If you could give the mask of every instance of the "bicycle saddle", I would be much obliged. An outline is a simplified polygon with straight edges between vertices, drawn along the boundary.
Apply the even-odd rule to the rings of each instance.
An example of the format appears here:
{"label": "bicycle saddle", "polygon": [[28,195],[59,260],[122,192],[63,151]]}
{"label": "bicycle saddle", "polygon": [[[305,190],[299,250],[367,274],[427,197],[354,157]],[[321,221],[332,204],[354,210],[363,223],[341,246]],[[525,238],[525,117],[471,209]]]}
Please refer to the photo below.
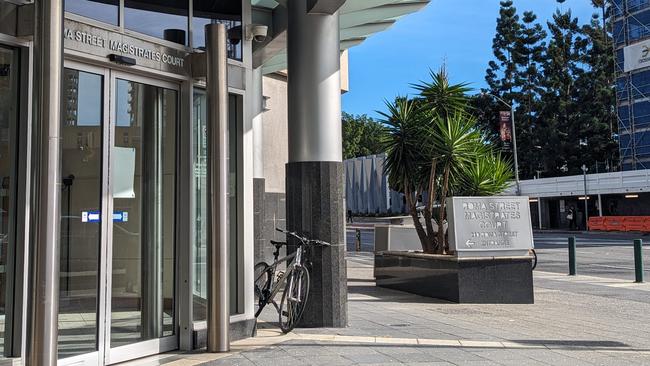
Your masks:
{"label": "bicycle saddle", "polygon": [[270,240],[270,243],[274,245],[274,246],[278,248],[287,244],[286,242],[277,242],[279,241]]}

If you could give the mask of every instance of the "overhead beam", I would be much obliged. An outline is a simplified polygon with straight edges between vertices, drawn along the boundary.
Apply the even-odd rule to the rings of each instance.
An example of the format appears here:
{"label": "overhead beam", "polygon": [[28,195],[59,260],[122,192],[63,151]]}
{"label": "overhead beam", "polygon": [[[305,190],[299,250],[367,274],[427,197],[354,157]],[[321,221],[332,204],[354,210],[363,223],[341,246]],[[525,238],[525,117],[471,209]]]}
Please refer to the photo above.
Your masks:
{"label": "overhead beam", "polygon": [[329,15],[333,14],[341,8],[346,1],[347,0],[308,0],[307,7],[307,12],[310,14],[329,14]]}

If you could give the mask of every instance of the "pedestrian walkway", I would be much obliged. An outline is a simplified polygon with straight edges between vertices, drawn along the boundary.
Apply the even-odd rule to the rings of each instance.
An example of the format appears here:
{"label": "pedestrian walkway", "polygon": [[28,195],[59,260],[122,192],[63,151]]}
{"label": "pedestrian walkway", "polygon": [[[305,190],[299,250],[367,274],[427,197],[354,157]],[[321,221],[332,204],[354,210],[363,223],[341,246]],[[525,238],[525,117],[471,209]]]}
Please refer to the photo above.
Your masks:
{"label": "pedestrian walkway", "polygon": [[290,365],[359,365],[363,364],[392,365],[650,365],[650,297],[648,284],[635,284],[621,280],[584,276],[569,277],[553,273],[535,273],[536,301],[535,305],[460,305],[376,287],[372,276],[372,255],[355,254],[348,257],[349,289],[349,327],[344,329],[298,329],[289,335],[282,335],[273,324],[276,315],[269,309],[264,315],[267,322],[260,324],[259,337],[236,342],[231,353],[226,355],[210,355],[202,353],[187,355],[168,355],[162,361],[144,360],[131,365]]}

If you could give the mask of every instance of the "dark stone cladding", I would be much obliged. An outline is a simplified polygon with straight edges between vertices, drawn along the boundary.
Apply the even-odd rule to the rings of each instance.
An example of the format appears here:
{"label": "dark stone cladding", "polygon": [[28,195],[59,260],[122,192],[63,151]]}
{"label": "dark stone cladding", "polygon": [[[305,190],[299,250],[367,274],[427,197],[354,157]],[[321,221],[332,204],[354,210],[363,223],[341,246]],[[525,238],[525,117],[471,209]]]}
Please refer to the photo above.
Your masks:
{"label": "dark stone cladding", "polygon": [[322,240],[331,243],[333,247],[323,248],[319,247],[311,249],[310,258],[312,265],[310,272],[311,277],[310,292],[306,308],[299,327],[347,327],[347,279],[345,259],[345,233],[344,170],[342,162],[291,162],[286,165],[287,229],[301,233],[311,238]]}
{"label": "dark stone cladding", "polygon": [[531,261],[530,257],[478,258],[458,258],[451,256],[412,254],[414,253],[380,252],[375,254],[375,276],[377,286],[413,293],[418,295],[446,300],[459,303],[498,304],[534,304],[533,283]]}
{"label": "dark stone cladding", "polygon": [[[257,319],[253,318],[230,323],[230,342],[248,338],[256,336],[256,320]],[[199,349],[207,347],[207,331],[205,328],[200,330],[193,330],[193,349]]]}
{"label": "dark stone cladding", "polygon": [[[261,178],[254,178],[253,182],[254,190],[254,257],[255,263],[262,261],[269,263],[273,263],[273,255],[274,247],[270,244],[270,240],[283,241],[285,238],[283,234],[275,230],[276,227],[282,228],[286,228],[286,194],[278,192],[266,192],[265,187],[265,179]],[[283,257],[286,251],[283,247],[279,253]]]}

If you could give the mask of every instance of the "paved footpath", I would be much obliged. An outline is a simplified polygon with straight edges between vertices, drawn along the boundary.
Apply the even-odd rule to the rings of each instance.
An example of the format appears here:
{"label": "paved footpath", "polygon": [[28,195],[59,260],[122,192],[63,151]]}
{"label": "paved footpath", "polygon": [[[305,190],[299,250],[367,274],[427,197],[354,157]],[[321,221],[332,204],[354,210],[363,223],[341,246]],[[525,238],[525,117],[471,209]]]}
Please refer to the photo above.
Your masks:
{"label": "paved footpath", "polygon": [[211,355],[203,353],[167,356],[137,362],[132,365],[310,365],[589,365],[650,365],[650,284],[635,284],[623,279],[582,276],[573,277],[551,272],[535,272],[535,305],[459,305],[376,287],[372,278],[372,255],[360,254],[348,257],[349,289],[349,327],[344,329],[298,329],[289,335],[282,335],[270,320],[276,318],[271,308],[264,312],[269,322],[260,324],[259,337],[236,342],[231,353],[226,355]]}

